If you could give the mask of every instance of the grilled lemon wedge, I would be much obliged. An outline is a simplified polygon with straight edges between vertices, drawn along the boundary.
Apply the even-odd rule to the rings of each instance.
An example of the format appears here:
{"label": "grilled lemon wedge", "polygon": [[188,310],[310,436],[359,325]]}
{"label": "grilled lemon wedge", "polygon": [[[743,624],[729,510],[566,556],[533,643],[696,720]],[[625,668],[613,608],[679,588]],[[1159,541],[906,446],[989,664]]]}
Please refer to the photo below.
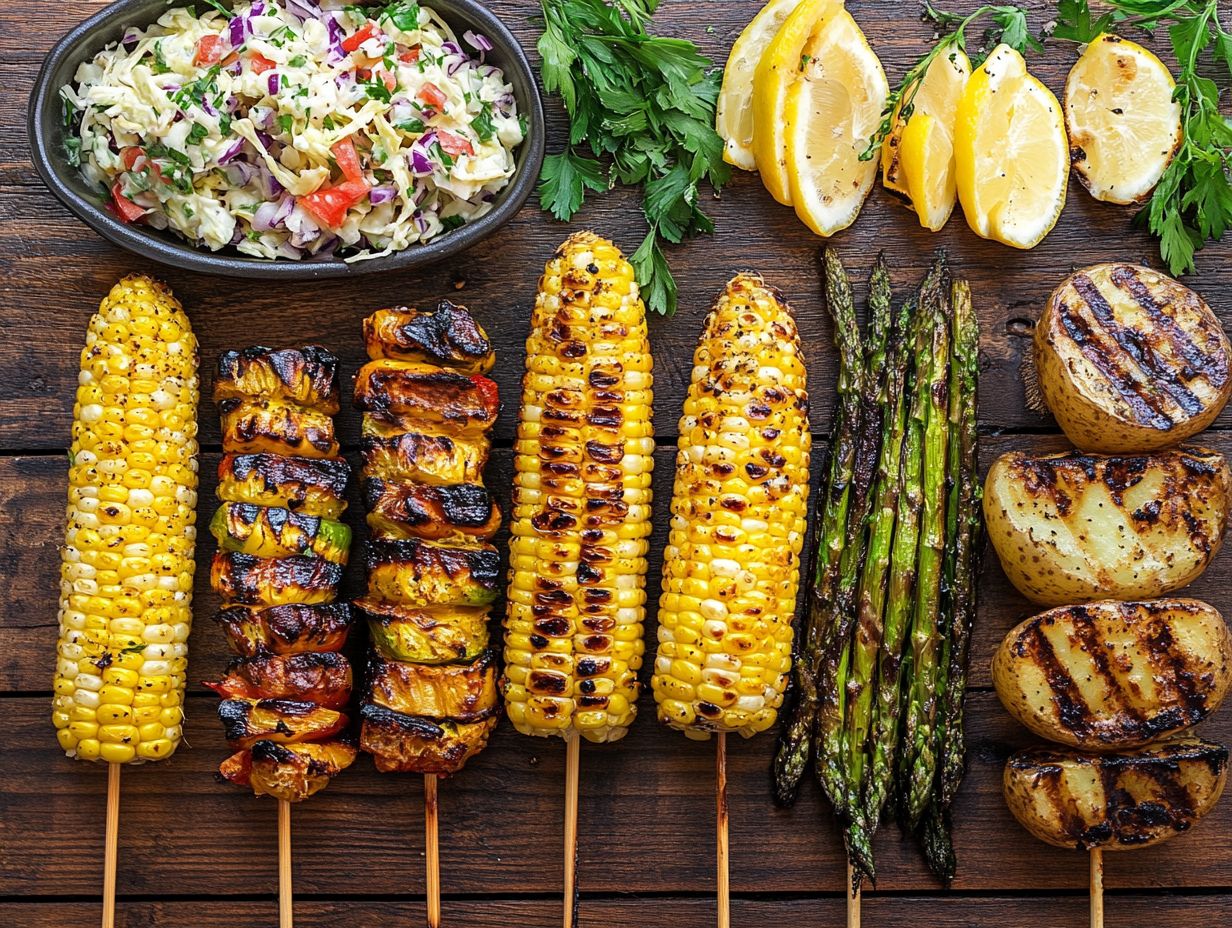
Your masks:
{"label": "grilled lemon wedge", "polygon": [[843,9],[823,21],[810,37],[801,54],[802,73],[788,91],[786,101],[786,165],[792,202],[800,219],[817,234],[828,237],[852,225],[877,177],[877,159],[859,159],[880,120],[890,91],[883,67],[853,17]]}
{"label": "grilled lemon wedge", "polygon": [[1030,74],[1020,53],[1002,43],[970,78],[959,102],[955,143],[957,191],[970,227],[979,235],[1019,249],[1029,249],[1040,243],[1055,226],[1065,203],[1070,165],[1068,141],[1059,102],[1049,89]]}
{"label": "grilled lemon wedge", "polygon": [[1173,97],[1175,82],[1164,62],[1142,46],[1114,35],[1104,34],[1093,40],[1071,70],[1065,88],[1065,118],[1071,144],[1073,168],[1094,198],[1120,205],[1144,200],[1158,183],[1182,143],[1181,106]]}
{"label": "grilled lemon wedge", "polygon": [[969,58],[961,49],[953,48],[947,53],[937,55],[929,66],[913,95],[909,87],[902,98],[911,103],[911,119],[906,121],[901,116],[902,102],[897,106],[894,113],[891,132],[883,145],[881,159],[884,186],[891,191],[910,198],[901,155],[901,138],[909,122],[922,115],[930,116],[945,129],[947,135],[952,139],[958,104],[972,70]]}

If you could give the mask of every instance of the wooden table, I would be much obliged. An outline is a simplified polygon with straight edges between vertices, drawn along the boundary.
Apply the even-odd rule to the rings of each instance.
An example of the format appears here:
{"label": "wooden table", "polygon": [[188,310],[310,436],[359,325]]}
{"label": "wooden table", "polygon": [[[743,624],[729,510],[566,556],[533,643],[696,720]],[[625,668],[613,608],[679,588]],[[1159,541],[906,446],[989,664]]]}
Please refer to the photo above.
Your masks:
{"label": "wooden table", "polygon": [[[79,351],[88,315],[120,274],[154,272],[170,282],[193,318],[207,372],[225,347],[317,341],[340,354],[350,374],[361,362],[360,320],[369,310],[394,303],[426,304],[444,295],[464,302],[485,322],[501,352],[496,375],[506,399],[489,483],[507,493],[526,323],[542,263],[568,232],[529,204],[505,230],[468,254],[422,273],[300,285],[228,281],[157,268],[110,246],[69,215],[42,187],[29,162],[24,110],[32,78],[53,40],[101,4],[13,0],[0,6],[0,639],[0,925],[45,928],[92,924],[98,919],[106,771],[65,759],[51,734],[49,685],[56,637],[57,551],[63,529],[65,460]],[[882,883],[865,898],[866,925],[1085,925],[1086,859],[1042,845],[1016,825],[998,788],[1005,756],[1032,739],[1004,713],[990,687],[989,657],[1005,631],[1031,611],[989,556],[985,570],[968,700],[970,772],[955,810],[959,876],[950,892],[931,879],[912,843],[887,826],[877,843]],[[210,694],[193,684],[185,743],[172,760],[125,775],[120,841],[119,924],[126,926],[267,926],[276,920],[275,804],[213,781],[213,770],[226,753]],[[642,698],[642,716],[624,742],[584,750],[581,796],[581,922],[591,928],[713,925],[713,744],[695,744],[657,725],[650,698]],[[1130,212],[1095,203],[1076,183],[1060,226],[1041,247],[1026,255],[981,241],[956,217],[942,235],[929,236],[882,191],[875,192],[856,227],[834,240],[856,277],[864,277],[878,248],[887,252],[900,297],[921,277],[935,247],[948,248],[957,272],[970,277],[982,324],[984,464],[1006,449],[1065,447],[1050,419],[1026,409],[1019,367],[1041,302],[1072,266],[1114,258],[1158,263],[1151,240],[1129,227]],[[521,737],[503,722],[488,749],[442,789],[442,863],[447,924],[473,928],[559,924],[564,744]],[[682,295],[678,317],[652,321],[660,443],[655,484],[656,556],[664,541],[675,433],[694,340],[709,303],[733,271],[756,268],[787,293],[798,311],[810,365],[814,428],[822,439],[830,417],[836,364],[819,294],[815,239],[750,176],[740,176],[712,207],[719,232],[670,253]],[[295,809],[294,836],[298,926],[422,924],[424,886],[421,779],[378,775],[363,757],[324,793]],[[841,919],[843,862],[833,823],[813,783],[789,812],[772,808],[767,773],[773,737],[729,744],[734,924],[830,926]],[[1223,926],[1232,912],[1232,800],[1226,800],[1193,834],[1151,850],[1107,856],[1110,926]],[[755,0],[664,0],[659,31],[688,36],[719,61],[756,6]],[[911,2],[850,2],[895,80],[931,35]],[[190,679],[205,679],[226,661],[205,569],[213,544],[201,544]],[[635,196],[619,191],[593,200],[578,220],[633,250],[644,232]],[[1232,279],[1227,246],[1202,253],[1200,289],[1231,320]],[[209,400],[202,404],[202,518],[209,518],[219,435]],[[1223,555],[1191,591],[1232,613],[1232,555]],[[496,0],[492,4],[530,49],[537,35],[533,2]],[[1059,43],[1036,66],[1058,92],[1076,50]],[[1232,708],[1202,727],[1209,737],[1232,742]],[[1204,440],[1232,452],[1227,413]],[[341,428],[353,448],[359,415],[344,409]],[[651,567],[651,602],[658,595],[658,560]],[[561,121],[554,117],[550,149],[562,141]],[[1049,18],[1036,2],[1033,27]]]}

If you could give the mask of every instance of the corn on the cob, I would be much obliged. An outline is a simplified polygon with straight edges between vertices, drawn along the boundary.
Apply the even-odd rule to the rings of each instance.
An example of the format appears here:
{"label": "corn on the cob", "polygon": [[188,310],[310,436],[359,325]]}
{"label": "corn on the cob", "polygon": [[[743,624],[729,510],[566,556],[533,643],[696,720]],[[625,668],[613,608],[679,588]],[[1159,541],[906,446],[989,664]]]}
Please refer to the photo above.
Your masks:
{"label": "corn on the cob", "polygon": [[753,275],[741,275],[731,280],[706,322],[694,358],[692,379],[681,419],[670,538],[665,550],[656,655],[652,683],[660,720],[694,738],[708,738],[711,732],[738,732],[746,738],[773,726],[783,696],[791,660],[792,629],[807,516],[810,447],[805,368],[794,319],[779,294]]}
{"label": "corn on the cob", "polygon": [[615,741],[624,735],[636,714],[637,676],[644,650],[642,631],[651,510],[653,374],[643,306],[631,266],[612,243],[587,232],[573,235],[546,265],[532,317],[515,458],[515,472],[508,608],[505,630],[506,677],[503,686],[509,718],[524,734],[564,737],[574,730],[590,741]]}
{"label": "corn on the cob", "polygon": [[194,563],[197,474],[197,345],[186,314],[168,289],[144,277],[132,276],[119,281],[92,318],[81,360],[70,453],[67,525],[61,565],[60,629],[52,716],[60,745],[70,757],[116,763],[137,763],[170,757],[181,740]]}

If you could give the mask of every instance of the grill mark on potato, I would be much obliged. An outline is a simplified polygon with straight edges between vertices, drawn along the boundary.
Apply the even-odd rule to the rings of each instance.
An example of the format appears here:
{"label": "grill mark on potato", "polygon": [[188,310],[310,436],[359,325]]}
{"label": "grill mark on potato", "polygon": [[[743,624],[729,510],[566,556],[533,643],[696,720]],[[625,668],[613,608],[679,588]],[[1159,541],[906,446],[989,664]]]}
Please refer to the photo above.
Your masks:
{"label": "grill mark on potato", "polygon": [[1090,731],[1091,712],[1074,680],[1057,656],[1055,650],[1045,634],[1042,622],[1034,627],[1031,644],[1035,659],[1042,669],[1053,693],[1059,720],[1067,729],[1076,734],[1086,734]]}
{"label": "grill mark on potato", "polygon": [[1200,414],[1204,408],[1202,401],[1182,383],[1178,382],[1176,368],[1165,358],[1161,358],[1152,342],[1150,334],[1125,327],[1118,323],[1111,307],[1092,280],[1084,274],[1077,274],[1073,279],[1073,285],[1090,308],[1096,319],[1123,350],[1133,359],[1149,381],[1159,383],[1186,414],[1192,416]]}
{"label": "grill mark on potato", "polygon": [[1072,313],[1068,306],[1062,304],[1058,319],[1068,335],[1083,355],[1104,377],[1130,407],[1138,419],[1144,424],[1160,430],[1167,430],[1173,426],[1173,420],[1156,408],[1154,398],[1113,359],[1109,350],[1094,343],[1097,337],[1089,324]]}
{"label": "grill mark on potato", "polygon": [[1145,638],[1152,669],[1157,675],[1175,681],[1175,689],[1189,717],[1196,721],[1201,718],[1205,704],[1205,695],[1201,693],[1192,668],[1177,646],[1170,629],[1166,624],[1153,621],[1151,631]]}
{"label": "grill mark on potato", "polygon": [[[1093,616],[1085,609],[1079,609],[1074,611],[1076,620],[1073,624],[1073,634],[1068,636],[1072,643],[1080,643],[1082,652],[1086,654],[1096,672],[1107,684],[1109,702],[1114,704],[1123,717],[1115,724],[1113,731],[1105,732],[1105,736],[1122,737],[1125,733],[1141,731],[1146,721],[1140,710],[1134,705],[1121,680],[1109,660],[1100,631]],[[1090,730],[1091,726],[1089,718],[1085,727]]]}
{"label": "grill mark on potato", "polygon": [[[1111,273],[1111,281],[1122,291],[1128,293],[1151,319],[1153,323],[1163,329],[1176,354],[1183,358],[1189,369],[1181,372],[1182,376],[1188,374],[1191,379],[1199,374],[1203,375],[1214,388],[1219,389],[1227,382],[1227,361],[1222,350],[1210,351],[1194,342],[1186,331],[1178,325],[1174,314],[1159,305],[1149,287],[1140,279],[1136,268],[1128,266],[1118,266]],[[1209,334],[1204,319],[1199,315],[1197,321],[1205,334]]]}

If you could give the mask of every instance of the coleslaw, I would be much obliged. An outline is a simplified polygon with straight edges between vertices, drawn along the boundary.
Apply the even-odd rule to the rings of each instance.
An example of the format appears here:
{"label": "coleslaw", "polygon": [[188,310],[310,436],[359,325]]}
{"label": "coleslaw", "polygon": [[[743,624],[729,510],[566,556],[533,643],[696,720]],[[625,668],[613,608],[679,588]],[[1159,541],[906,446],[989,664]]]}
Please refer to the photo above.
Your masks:
{"label": "coleslaw", "polygon": [[79,68],[73,82],[63,88],[68,154],[120,219],[169,230],[214,251],[231,245],[244,254],[273,259],[335,254],[350,261],[380,257],[429,240],[486,214],[515,172],[515,151],[527,131],[503,72],[483,59],[492,46],[486,37],[467,31],[460,40],[435,11],[408,1],[368,7],[310,0],[251,0],[227,9],[210,0],[213,9],[199,16],[189,7],[172,8],[145,30],[133,29]]}

